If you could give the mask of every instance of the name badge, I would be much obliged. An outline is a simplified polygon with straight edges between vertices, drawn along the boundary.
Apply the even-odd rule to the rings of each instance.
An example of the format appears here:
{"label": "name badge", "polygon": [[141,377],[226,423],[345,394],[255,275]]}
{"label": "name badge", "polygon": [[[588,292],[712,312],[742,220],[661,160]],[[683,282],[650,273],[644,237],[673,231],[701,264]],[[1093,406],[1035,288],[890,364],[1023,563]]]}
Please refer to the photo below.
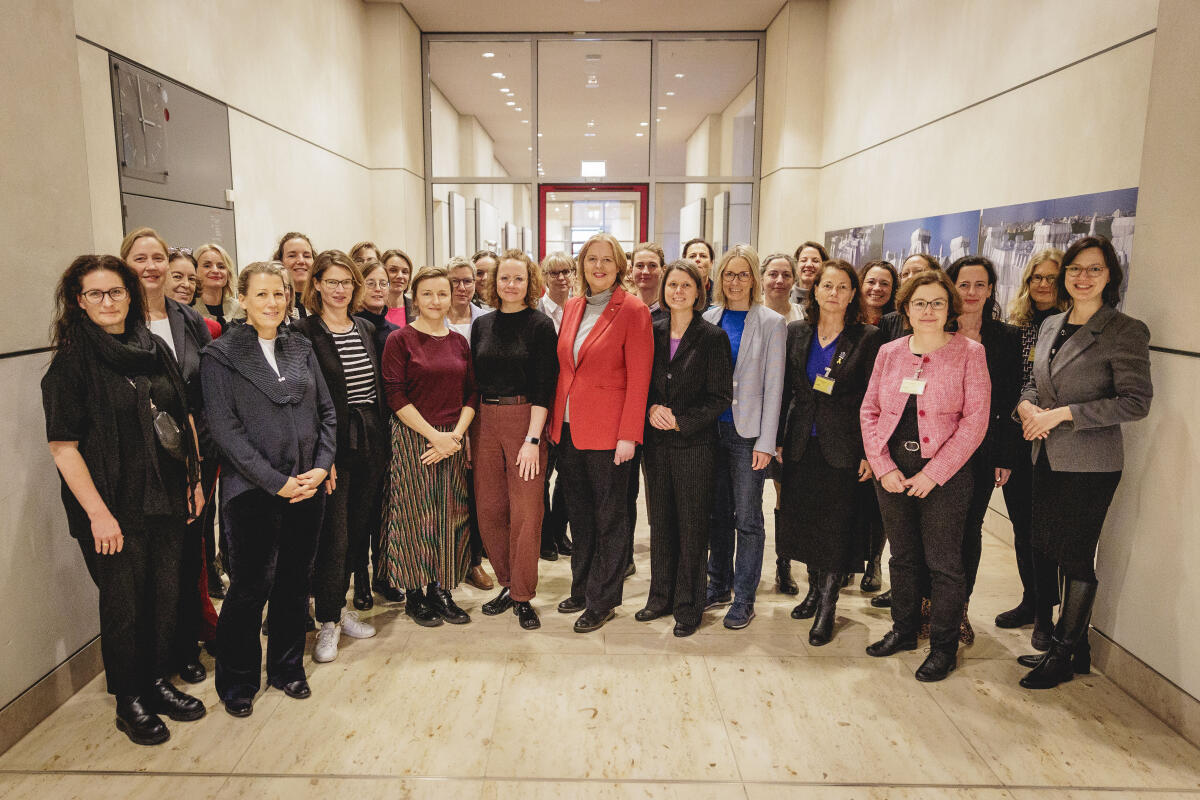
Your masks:
{"label": "name badge", "polygon": [[813,387],[814,390],[831,396],[835,383],[835,380],[824,376],[816,376],[814,380]]}
{"label": "name badge", "polygon": [[927,381],[916,378],[906,378],[901,381],[900,392],[913,395],[923,395]]}
{"label": "name badge", "polygon": [[1036,346],[1030,348],[1028,357],[1028,361],[1031,363],[1035,361],[1035,356]]}

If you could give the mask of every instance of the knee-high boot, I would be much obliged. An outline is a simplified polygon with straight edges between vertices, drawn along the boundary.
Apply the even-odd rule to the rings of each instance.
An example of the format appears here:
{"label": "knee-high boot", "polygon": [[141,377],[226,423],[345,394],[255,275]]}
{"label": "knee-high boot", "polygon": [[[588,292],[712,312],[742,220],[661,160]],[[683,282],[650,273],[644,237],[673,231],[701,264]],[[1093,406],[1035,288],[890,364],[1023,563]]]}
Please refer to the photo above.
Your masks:
{"label": "knee-high boot", "polygon": [[828,643],[832,637],[836,613],[836,605],[838,596],[845,574],[834,572],[821,573],[820,586],[815,617],[809,636],[809,643],[815,646],[820,646]]}
{"label": "knee-high boot", "polygon": [[791,611],[791,616],[796,619],[809,619],[816,613],[820,582],[820,573],[810,568],[807,573],[808,583],[808,590],[806,595],[798,605]]}
{"label": "knee-high boot", "polygon": [[1056,625],[1049,650],[1039,663],[1020,682],[1021,686],[1031,689],[1048,689],[1071,679],[1075,673],[1073,661],[1077,648],[1086,638],[1097,587],[1097,583],[1071,579],[1066,582],[1059,619]]}

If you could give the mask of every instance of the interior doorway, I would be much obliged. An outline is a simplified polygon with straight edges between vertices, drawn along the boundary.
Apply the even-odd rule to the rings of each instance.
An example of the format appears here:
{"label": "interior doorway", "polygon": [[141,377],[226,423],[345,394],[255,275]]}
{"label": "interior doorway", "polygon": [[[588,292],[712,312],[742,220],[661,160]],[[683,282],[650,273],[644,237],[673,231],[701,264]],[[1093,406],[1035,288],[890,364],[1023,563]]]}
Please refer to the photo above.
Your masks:
{"label": "interior doorway", "polygon": [[649,184],[570,184],[539,184],[538,198],[539,242],[539,260],[544,259],[548,253],[562,251],[573,257],[590,236],[602,232],[611,233],[626,252],[632,251],[636,244],[649,238]]}

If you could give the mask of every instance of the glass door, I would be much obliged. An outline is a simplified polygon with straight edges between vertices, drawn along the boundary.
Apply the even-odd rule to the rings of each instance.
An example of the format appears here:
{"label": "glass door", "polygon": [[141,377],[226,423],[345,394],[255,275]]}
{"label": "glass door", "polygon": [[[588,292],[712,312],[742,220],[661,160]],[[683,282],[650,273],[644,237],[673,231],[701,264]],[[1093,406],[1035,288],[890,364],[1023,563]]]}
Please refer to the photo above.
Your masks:
{"label": "glass door", "polygon": [[631,252],[636,245],[647,238],[649,208],[649,184],[540,184],[538,194],[539,240],[539,260],[554,252],[564,252],[573,257],[590,236],[602,232],[611,233],[626,252]]}

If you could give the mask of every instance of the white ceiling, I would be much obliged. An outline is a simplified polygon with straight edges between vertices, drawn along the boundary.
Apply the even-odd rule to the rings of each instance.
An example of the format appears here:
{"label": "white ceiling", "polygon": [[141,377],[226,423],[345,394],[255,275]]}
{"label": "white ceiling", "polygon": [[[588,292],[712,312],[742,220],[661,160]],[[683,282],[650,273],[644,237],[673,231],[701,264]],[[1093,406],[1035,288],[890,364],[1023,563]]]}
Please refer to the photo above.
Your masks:
{"label": "white ceiling", "polygon": [[497,32],[708,31],[764,31],[785,0],[505,0],[502,4],[491,0],[370,0],[377,2],[392,2],[402,4],[423,32]]}
{"label": "white ceiling", "polygon": [[[629,177],[648,173],[649,129],[651,104],[658,121],[657,173],[661,175],[684,174],[685,142],[706,115],[720,113],[753,80],[757,66],[757,42],[752,40],[701,40],[661,41],[659,53],[659,93],[653,105],[650,101],[650,41],[557,40],[540,42],[538,154],[547,176],[578,176],[581,160],[606,160],[608,177]],[[496,156],[511,176],[530,175],[531,117],[530,43],[522,42],[474,42],[436,41],[430,43],[430,79],[460,114],[475,116],[495,142]],[[442,139],[435,129],[432,133],[435,148]],[[739,113],[754,113],[752,103]],[[588,89],[589,76],[594,76],[596,85]],[[491,73],[503,73],[504,79],[493,78]],[[513,96],[498,91],[506,87]]]}

